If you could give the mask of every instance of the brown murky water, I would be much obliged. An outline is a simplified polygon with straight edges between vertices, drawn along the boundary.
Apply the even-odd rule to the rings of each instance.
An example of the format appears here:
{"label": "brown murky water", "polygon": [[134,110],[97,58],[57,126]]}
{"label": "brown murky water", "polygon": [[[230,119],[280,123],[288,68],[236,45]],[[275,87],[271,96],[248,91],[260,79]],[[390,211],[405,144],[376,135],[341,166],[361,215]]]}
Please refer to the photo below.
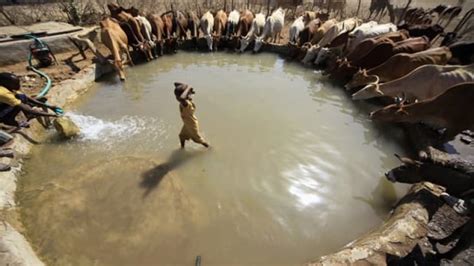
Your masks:
{"label": "brown murky water", "polygon": [[[52,137],[49,143],[37,147],[26,165],[17,196],[27,236],[45,261],[52,265],[142,265],[193,264],[197,255],[202,256],[202,265],[297,265],[341,247],[357,236],[376,226],[387,213],[400,191],[384,180],[383,172],[398,164],[392,153],[401,153],[401,132],[393,128],[378,128],[367,118],[367,105],[355,106],[340,88],[336,88],[317,73],[269,54],[248,55],[181,53],[161,58],[151,63],[127,69],[127,83],[121,83],[112,78],[96,84],[94,89],[79,101],[71,116],[81,127],[83,134],[80,138],[64,143]],[[179,150],[178,134],[181,126],[178,107],[172,91],[173,81],[182,81],[193,85],[197,92],[194,100],[203,133],[213,147],[209,150],[190,143],[184,151]]]}

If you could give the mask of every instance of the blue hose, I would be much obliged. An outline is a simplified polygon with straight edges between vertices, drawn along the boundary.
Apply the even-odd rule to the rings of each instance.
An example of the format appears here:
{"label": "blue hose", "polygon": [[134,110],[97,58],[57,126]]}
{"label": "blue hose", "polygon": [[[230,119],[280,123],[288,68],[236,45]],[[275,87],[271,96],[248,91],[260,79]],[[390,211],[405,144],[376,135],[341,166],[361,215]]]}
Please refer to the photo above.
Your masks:
{"label": "blue hose", "polygon": [[[46,80],[46,84],[40,92],[36,97],[36,98],[40,98],[45,96],[49,91],[52,85],[52,81],[49,76],[45,73],[35,68],[32,63],[32,54],[31,49],[28,56],[28,61],[30,71],[31,70]],[[37,42],[41,45],[49,48],[42,40],[32,35],[25,35],[26,38],[28,38],[32,39]],[[54,107],[54,112],[60,115],[62,115],[64,112],[62,108],[56,107],[55,109]]]}

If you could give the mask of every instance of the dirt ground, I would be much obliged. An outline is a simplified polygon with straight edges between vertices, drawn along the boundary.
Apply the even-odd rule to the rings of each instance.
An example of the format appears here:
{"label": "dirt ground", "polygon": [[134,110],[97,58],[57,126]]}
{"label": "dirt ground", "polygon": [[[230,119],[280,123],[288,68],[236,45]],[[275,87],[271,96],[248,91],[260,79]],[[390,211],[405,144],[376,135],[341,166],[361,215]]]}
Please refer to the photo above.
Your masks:
{"label": "dirt ground", "polygon": [[[93,63],[94,55],[89,49],[86,52],[87,59],[83,59],[78,51],[73,51],[59,54],[55,54],[58,63],[46,68],[41,68],[40,70],[46,73],[52,80],[53,86],[61,81],[73,78],[74,75]],[[14,73],[21,77],[22,81],[22,90],[29,95],[37,94],[43,87],[46,81],[33,72],[27,69],[28,64],[25,57],[25,62],[23,62],[12,65],[2,67],[1,71],[5,71]],[[98,45],[97,48],[104,54],[109,54],[107,48],[102,45]]]}

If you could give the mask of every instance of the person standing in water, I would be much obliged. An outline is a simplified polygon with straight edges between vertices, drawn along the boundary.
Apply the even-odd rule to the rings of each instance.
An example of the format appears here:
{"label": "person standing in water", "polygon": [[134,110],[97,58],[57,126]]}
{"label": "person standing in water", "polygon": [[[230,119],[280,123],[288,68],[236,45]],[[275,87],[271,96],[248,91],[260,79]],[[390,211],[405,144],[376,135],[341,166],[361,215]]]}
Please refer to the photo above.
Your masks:
{"label": "person standing in water", "polygon": [[197,119],[194,114],[196,106],[192,101],[191,95],[195,93],[193,88],[185,83],[174,82],[175,87],[174,92],[176,98],[179,103],[180,114],[183,122],[183,126],[179,134],[180,144],[183,149],[185,145],[185,141],[190,139],[196,143],[201,144],[208,149],[209,144],[204,140],[199,131],[199,124]]}

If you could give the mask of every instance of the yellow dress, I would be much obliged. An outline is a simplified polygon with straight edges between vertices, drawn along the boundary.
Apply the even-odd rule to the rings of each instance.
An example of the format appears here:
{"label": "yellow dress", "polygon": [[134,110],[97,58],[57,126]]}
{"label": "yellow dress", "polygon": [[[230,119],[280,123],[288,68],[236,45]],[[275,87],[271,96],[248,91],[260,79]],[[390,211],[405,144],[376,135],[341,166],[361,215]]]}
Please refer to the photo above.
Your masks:
{"label": "yellow dress", "polygon": [[13,107],[18,105],[21,104],[21,101],[15,97],[15,93],[2,86],[0,86],[0,103],[6,104]]}
{"label": "yellow dress", "polygon": [[181,117],[183,121],[183,126],[179,135],[180,140],[188,140],[190,139],[197,143],[203,143],[205,142],[199,132],[199,124],[197,119],[194,114],[195,110],[195,106],[193,102],[186,100],[187,106],[180,105],[180,111]]}

